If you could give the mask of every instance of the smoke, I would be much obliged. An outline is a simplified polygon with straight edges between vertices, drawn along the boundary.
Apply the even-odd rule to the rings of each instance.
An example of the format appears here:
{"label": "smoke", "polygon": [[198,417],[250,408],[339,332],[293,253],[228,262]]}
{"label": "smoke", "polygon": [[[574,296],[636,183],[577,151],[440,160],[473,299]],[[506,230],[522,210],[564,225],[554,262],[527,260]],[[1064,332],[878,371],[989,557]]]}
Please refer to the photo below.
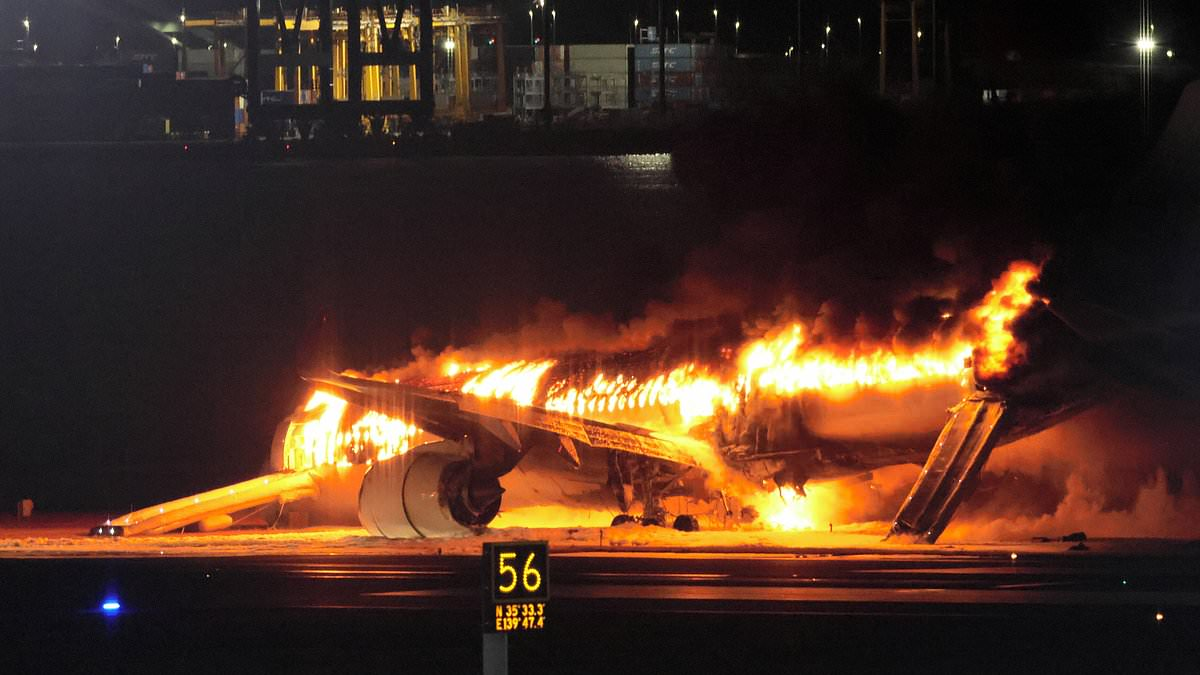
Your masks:
{"label": "smoke", "polygon": [[[436,366],[435,354],[463,361],[530,359],[575,352],[610,353],[645,349],[706,322],[735,327],[735,337],[756,337],[785,322],[801,321],[809,328],[810,344],[855,348],[911,349],[956,326],[942,316],[959,317],[988,291],[990,282],[1015,258],[1043,260],[1046,252],[1036,249],[1027,198],[1032,177],[994,145],[994,135],[977,129],[983,122],[932,110],[909,116],[850,88],[832,87],[726,118],[713,119],[680,136],[672,154],[672,167],[689,201],[712,204],[719,212],[719,232],[678,243],[688,254],[677,277],[640,308],[624,298],[604,298],[606,313],[582,312],[561,298],[543,297],[520,310],[502,326],[475,325],[448,347],[433,334],[413,336],[414,360]],[[572,290],[573,300],[595,308],[597,298]]]}
{"label": "smoke", "polygon": [[612,315],[573,311],[562,301],[543,297],[524,315],[515,330],[488,333],[483,339],[467,345],[455,345],[439,350],[417,343],[407,365],[374,373],[375,377],[409,380],[436,376],[449,359],[460,363],[497,362],[581,353],[609,354],[636,351],[662,345],[698,345],[706,339],[728,346],[765,335],[794,321],[807,326],[806,345],[832,347],[840,351],[885,349],[904,352],[956,339],[963,329],[967,311],[990,289],[990,282],[1010,260],[989,260],[958,241],[940,240],[928,242],[923,252],[886,262],[838,248],[824,251],[807,250],[798,233],[809,229],[802,220],[796,224],[783,221],[785,214],[751,213],[732,225],[718,242],[692,252],[685,272],[657,299],[649,301],[630,321],[617,321]]}
{"label": "smoke", "polygon": [[912,464],[885,467],[872,471],[869,475],[827,481],[811,482],[805,486],[809,508],[818,530],[823,523],[833,524],[838,530],[852,529],[856,531],[886,534],[899,505],[917,478],[921,468]]}
{"label": "smoke", "polygon": [[991,541],[1024,539],[1037,536],[1055,537],[1082,530],[1092,537],[1200,537],[1200,454],[1196,439],[1200,437],[1200,421],[1194,416],[1194,405],[1129,393],[1110,403],[1097,407],[1051,429],[996,449],[986,468],[980,487],[943,535],[943,541]]}

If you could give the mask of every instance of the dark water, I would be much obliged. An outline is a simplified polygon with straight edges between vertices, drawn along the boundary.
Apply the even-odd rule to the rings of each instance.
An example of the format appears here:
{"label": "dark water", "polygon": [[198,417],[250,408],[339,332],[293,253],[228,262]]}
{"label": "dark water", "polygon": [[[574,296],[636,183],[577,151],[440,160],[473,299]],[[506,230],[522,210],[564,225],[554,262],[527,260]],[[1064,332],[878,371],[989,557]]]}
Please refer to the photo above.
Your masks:
{"label": "dark water", "polygon": [[323,333],[340,367],[368,367],[402,362],[416,341],[425,345],[463,344],[526,320],[542,298],[555,298],[572,310],[611,313],[618,320],[638,310],[678,274],[688,251],[714,237],[719,226],[704,195],[680,187],[667,155],[557,158],[459,158],[268,163],[255,165],[235,159],[63,158],[4,160],[0,210],[0,296],[3,300],[0,505],[30,495],[44,509],[115,509],[177,495],[252,474],[264,465],[274,427],[302,393],[297,371],[313,359],[320,316],[337,329]]}

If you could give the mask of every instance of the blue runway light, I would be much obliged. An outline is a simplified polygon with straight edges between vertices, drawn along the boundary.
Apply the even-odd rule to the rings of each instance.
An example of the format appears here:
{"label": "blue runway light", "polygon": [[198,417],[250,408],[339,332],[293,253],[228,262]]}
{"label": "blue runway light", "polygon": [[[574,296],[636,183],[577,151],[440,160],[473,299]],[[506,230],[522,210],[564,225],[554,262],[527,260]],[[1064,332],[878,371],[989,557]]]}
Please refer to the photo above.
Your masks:
{"label": "blue runway light", "polygon": [[102,610],[107,613],[114,613],[120,610],[121,606],[120,602],[114,599],[110,599],[105,601],[101,606]]}

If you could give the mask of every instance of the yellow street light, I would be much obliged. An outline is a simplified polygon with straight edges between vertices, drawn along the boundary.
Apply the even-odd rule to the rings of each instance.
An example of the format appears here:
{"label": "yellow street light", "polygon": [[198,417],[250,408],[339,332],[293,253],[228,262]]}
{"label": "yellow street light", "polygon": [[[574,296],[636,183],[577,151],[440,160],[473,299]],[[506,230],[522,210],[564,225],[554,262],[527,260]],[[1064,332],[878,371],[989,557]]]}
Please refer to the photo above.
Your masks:
{"label": "yellow street light", "polygon": [[1143,35],[1138,38],[1135,44],[1138,51],[1145,53],[1154,51],[1157,46],[1153,38],[1148,35]]}

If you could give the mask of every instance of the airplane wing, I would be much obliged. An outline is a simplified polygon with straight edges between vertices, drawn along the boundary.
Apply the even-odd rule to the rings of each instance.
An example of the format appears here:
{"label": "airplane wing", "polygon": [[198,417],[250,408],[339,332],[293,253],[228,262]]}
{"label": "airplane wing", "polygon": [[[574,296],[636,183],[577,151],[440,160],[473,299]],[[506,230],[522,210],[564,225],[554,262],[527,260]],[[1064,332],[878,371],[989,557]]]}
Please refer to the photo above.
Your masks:
{"label": "airplane wing", "polygon": [[708,443],[686,436],[665,434],[630,425],[607,423],[529,405],[521,405],[506,399],[485,398],[402,383],[362,379],[332,373],[304,377],[308,382],[333,389],[352,404],[368,407],[378,406],[382,402],[410,417],[413,424],[444,438],[460,438],[480,426],[515,449],[520,449],[519,426],[557,435],[569,452],[574,443],[581,443],[595,448],[616,450],[697,468],[712,451]]}

